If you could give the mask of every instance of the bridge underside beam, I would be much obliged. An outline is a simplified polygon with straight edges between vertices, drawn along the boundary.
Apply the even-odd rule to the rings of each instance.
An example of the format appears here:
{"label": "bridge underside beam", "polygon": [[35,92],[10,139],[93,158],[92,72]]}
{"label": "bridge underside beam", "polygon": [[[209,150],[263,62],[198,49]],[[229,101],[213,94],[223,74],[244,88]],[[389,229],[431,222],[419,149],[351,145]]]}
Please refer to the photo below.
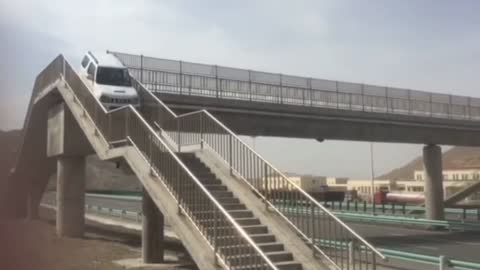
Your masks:
{"label": "bridge underside beam", "polygon": [[412,126],[408,125],[403,126],[390,123],[364,123],[356,122],[340,119],[311,119],[300,117],[282,117],[246,114],[242,115],[236,115],[224,113],[214,113],[224,123],[238,134],[250,136],[269,136],[293,138],[300,138],[340,140],[382,142],[424,144],[453,145],[459,145],[480,146],[480,130],[475,132],[431,127]]}
{"label": "bridge underside beam", "polygon": [[426,144],[476,146],[480,146],[480,125],[471,121],[402,115],[395,115],[384,113],[365,112],[273,104],[254,102],[231,100],[163,94],[157,95],[171,108],[179,113],[183,113],[201,109],[206,109],[212,113],[237,134],[251,136],[269,136],[298,138],[344,140],[384,142]]}

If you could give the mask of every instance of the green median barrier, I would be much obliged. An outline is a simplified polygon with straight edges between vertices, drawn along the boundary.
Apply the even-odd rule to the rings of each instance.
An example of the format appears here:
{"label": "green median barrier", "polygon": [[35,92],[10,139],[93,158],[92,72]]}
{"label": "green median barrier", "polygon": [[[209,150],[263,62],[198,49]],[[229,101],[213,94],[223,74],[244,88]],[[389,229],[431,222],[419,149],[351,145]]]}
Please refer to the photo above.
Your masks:
{"label": "green median barrier", "polygon": [[87,190],[86,193],[89,194],[94,194],[109,195],[128,196],[141,196],[141,192],[139,191],[133,191],[115,190]]}
{"label": "green median barrier", "polygon": [[[480,263],[471,262],[452,259],[442,256],[436,256],[414,253],[397,250],[382,248],[378,248],[379,251],[387,257],[387,259],[396,259],[396,260],[414,263],[431,265],[438,266],[441,270],[446,268],[440,268],[441,264],[444,267],[448,266],[453,269],[466,270],[480,270]],[[321,248],[336,248],[341,250],[345,250],[349,248],[349,244],[346,242],[333,241],[326,239],[317,239],[313,242]],[[363,244],[359,249],[366,250]],[[421,266],[418,266],[418,269],[421,269]]]}
{"label": "green median barrier", "polygon": [[140,201],[142,200],[141,196],[125,195],[117,195],[107,194],[91,193],[87,193],[86,195],[87,197],[96,198],[113,199],[131,201]]}
{"label": "green median barrier", "polygon": [[434,265],[439,265],[440,263],[440,258],[437,256],[424,255],[420,254],[401,251],[397,250],[393,250],[389,249],[379,248],[379,251],[389,258],[397,259],[399,260],[418,263]]}
{"label": "green median barrier", "polygon": [[447,229],[474,230],[480,230],[480,224],[476,223],[471,223],[456,221],[436,220],[432,220],[416,218],[401,217],[397,216],[383,215],[373,215],[353,213],[338,212],[334,212],[337,217],[347,220],[356,221],[374,222],[391,224],[402,225],[411,225],[432,226],[443,227]]}
{"label": "green median barrier", "polygon": [[466,270],[480,270],[480,263],[469,262],[456,260],[449,260],[450,265],[455,269]]}

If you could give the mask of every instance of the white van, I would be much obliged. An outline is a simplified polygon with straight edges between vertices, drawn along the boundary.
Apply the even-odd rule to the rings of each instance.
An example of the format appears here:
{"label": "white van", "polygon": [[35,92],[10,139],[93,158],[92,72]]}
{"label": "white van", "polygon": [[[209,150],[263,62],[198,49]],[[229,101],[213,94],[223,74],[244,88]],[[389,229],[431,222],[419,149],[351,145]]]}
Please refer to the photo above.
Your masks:
{"label": "white van", "polygon": [[114,55],[106,53],[93,53],[89,51],[85,55],[81,63],[80,75],[85,82],[90,85],[90,87],[93,91],[93,95],[104,105],[107,110],[110,110],[131,104],[135,107],[140,106],[139,97],[137,91],[132,87],[131,80],[128,70]]}

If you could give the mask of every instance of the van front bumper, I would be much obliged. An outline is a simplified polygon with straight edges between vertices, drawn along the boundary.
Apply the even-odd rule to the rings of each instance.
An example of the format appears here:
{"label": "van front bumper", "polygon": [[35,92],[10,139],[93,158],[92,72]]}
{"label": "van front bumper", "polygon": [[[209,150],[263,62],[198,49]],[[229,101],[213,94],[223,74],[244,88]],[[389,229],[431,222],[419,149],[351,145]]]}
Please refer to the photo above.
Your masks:
{"label": "van front bumper", "polygon": [[113,110],[127,106],[131,105],[135,108],[139,108],[140,106],[140,104],[139,103],[135,104],[126,104],[108,103],[102,103],[105,108],[109,111]]}

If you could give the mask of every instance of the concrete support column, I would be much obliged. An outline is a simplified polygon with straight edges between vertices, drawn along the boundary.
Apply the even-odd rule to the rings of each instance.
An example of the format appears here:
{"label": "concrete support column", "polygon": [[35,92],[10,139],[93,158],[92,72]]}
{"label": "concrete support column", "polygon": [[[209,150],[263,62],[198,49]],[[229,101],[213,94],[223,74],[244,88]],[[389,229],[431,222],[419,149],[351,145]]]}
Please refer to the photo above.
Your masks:
{"label": "concrete support column", "polygon": [[85,156],[60,156],[57,161],[57,195],[56,231],[59,237],[65,236],[68,237],[82,237],[84,232],[85,198],[85,175],[86,165]]}
{"label": "concrete support column", "polygon": [[426,218],[434,220],[444,220],[444,202],[443,204],[444,197],[443,190],[442,157],[441,148],[437,145],[428,145],[423,148],[423,154],[425,173],[425,198]]}
{"label": "concrete support column", "polygon": [[155,204],[146,190],[143,190],[142,199],[143,222],[142,223],[142,254],[143,262],[148,264],[157,263],[162,263],[164,258],[164,217]]}

